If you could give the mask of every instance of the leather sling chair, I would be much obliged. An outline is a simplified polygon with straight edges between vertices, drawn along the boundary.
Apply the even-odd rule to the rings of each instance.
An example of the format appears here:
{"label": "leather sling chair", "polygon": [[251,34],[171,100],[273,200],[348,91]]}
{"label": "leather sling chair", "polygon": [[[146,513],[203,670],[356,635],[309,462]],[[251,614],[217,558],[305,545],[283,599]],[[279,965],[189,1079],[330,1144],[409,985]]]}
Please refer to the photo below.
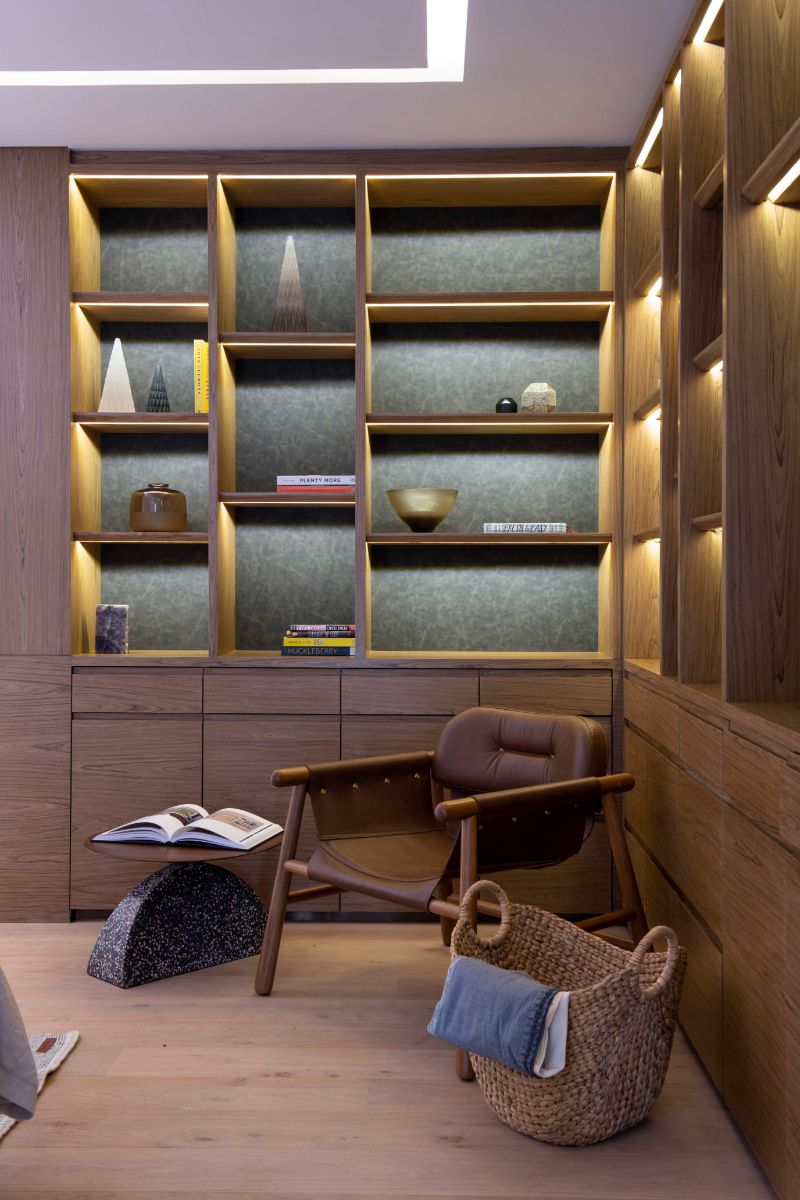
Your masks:
{"label": "leather sling chair", "polygon": [[[350,891],[440,915],[443,941],[447,944],[460,906],[450,896],[457,875],[459,899],[478,876],[517,867],[541,868],[561,862],[579,852],[599,812],[603,812],[621,891],[622,909],[578,923],[592,933],[628,921],[637,942],[647,927],[615,796],[634,787],[632,775],[605,775],[608,747],[603,729],[594,721],[574,716],[553,716],[477,707],[452,717],[442,732],[436,750],[280,769],[271,776],[274,786],[293,788],[256,979],[256,992],[266,996],[272,989],[287,903]],[[309,796],[320,842],[308,863],[295,859],[305,799]],[[315,886],[289,891],[292,875],[315,882]],[[499,917],[498,905],[478,900],[477,911]],[[471,1078],[467,1057],[458,1054],[458,1074]]]}

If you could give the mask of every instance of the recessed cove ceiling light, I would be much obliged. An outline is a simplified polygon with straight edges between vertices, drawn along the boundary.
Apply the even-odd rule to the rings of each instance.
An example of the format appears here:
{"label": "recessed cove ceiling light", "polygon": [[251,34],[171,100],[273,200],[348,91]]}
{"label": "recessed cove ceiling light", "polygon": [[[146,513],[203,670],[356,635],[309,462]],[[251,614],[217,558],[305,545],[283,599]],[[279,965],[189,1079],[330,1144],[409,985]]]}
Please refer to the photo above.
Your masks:
{"label": "recessed cove ceiling light", "polygon": [[122,70],[58,70],[0,71],[0,86],[77,87],[207,85],[262,85],[463,82],[464,69],[468,0],[427,0],[427,67],[360,68],[228,69]]}

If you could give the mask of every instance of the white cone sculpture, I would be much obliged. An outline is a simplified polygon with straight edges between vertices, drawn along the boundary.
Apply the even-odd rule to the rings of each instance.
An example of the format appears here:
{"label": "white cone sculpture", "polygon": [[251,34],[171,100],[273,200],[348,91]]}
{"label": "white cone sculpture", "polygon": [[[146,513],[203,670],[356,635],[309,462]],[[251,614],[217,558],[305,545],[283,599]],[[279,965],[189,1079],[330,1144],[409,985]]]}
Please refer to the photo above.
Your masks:
{"label": "white cone sculpture", "polygon": [[289,235],[286,240],[284,256],[276,296],[272,326],[274,332],[306,332],[307,328],[299,269],[293,236]]}
{"label": "white cone sculpture", "polygon": [[135,407],[130,382],[120,339],[116,337],[114,341],[102,391],[100,403],[98,412],[135,412]]}

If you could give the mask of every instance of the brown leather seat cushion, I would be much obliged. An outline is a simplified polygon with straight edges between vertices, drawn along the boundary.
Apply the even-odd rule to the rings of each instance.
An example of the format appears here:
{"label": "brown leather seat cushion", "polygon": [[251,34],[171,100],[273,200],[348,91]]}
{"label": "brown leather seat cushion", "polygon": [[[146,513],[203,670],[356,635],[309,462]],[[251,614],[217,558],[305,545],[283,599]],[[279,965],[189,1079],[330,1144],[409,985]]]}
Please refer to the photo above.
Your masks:
{"label": "brown leather seat cushion", "polygon": [[607,744],[604,732],[596,722],[580,717],[543,715],[481,707],[466,710],[450,720],[442,732],[433,762],[433,776],[442,785],[468,795],[605,774],[607,762]]}
{"label": "brown leather seat cushion", "polygon": [[445,872],[454,850],[453,839],[443,831],[426,832],[328,840],[316,849],[309,863],[309,876],[322,882],[425,910],[433,890]]}

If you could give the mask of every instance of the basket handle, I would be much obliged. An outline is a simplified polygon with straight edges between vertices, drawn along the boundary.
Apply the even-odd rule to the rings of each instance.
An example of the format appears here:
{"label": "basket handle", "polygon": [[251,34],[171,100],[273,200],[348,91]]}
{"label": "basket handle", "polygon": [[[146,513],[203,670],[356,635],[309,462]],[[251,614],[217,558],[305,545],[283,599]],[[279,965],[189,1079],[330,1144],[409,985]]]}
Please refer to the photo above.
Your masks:
{"label": "basket handle", "polygon": [[493,881],[486,879],[479,879],[468,888],[461,901],[459,923],[469,923],[470,915],[470,903],[472,899],[477,897],[482,889],[489,891],[498,901],[501,913],[500,925],[496,932],[489,938],[485,939],[479,936],[476,930],[471,930],[476,942],[482,946],[489,948],[496,947],[504,941],[510,929],[511,922],[510,903],[508,896],[500,885]]}
{"label": "basket handle", "polygon": [[[631,954],[629,968],[636,976],[642,998],[653,999],[663,992],[671,980],[678,962],[680,948],[678,938],[674,931],[669,927],[663,925],[654,927],[646,933]],[[645,954],[655,941],[662,937],[666,939],[668,945],[666,962],[660,976],[648,987],[642,987],[638,974]]]}

